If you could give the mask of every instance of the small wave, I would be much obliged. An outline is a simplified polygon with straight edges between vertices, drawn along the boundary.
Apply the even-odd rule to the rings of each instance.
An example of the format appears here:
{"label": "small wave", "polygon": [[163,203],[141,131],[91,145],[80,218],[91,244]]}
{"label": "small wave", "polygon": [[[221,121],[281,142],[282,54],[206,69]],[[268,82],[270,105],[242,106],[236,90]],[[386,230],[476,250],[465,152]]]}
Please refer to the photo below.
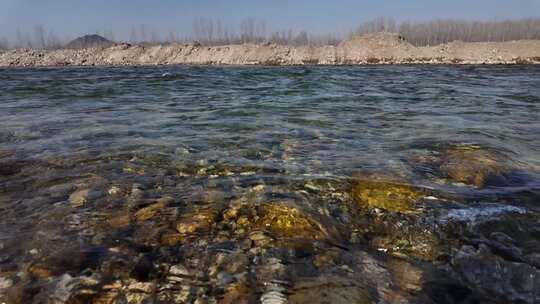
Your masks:
{"label": "small wave", "polygon": [[519,214],[523,214],[527,213],[527,209],[513,206],[508,206],[493,204],[490,206],[486,206],[469,208],[457,209],[450,210],[447,214],[440,218],[440,221],[443,223],[452,222],[450,221],[464,222],[468,224],[475,225],[480,223],[486,221],[508,214],[516,213]]}

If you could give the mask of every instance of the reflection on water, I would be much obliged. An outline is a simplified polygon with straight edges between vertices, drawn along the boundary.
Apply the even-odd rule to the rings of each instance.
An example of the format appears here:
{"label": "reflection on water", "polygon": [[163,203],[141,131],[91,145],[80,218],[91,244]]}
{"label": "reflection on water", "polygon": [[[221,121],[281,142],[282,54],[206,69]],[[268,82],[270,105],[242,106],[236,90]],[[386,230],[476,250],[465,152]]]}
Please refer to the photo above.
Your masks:
{"label": "reflection on water", "polygon": [[531,66],[511,67],[391,67],[165,67],[22,69],[0,71],[0,303],[519,303],[540,302],[540,140],[540,68]]}

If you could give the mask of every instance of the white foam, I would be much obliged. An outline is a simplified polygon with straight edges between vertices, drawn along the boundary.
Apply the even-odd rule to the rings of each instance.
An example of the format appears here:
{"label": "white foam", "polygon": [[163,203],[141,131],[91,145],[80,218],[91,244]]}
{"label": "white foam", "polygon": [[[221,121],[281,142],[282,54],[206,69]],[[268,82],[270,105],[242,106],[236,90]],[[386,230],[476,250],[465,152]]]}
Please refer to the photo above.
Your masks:
{"label": "white foam", "polygon": [[443,222],[453,221],[466,222],[473,225],[485,221],[507,214],[512,213],[524,214],[527,212],[525,208],[503,205],[496,205],[494,204],[489,206],[476,207],[460,209],[455,209],[451,210],[444,216],[439,219]]}

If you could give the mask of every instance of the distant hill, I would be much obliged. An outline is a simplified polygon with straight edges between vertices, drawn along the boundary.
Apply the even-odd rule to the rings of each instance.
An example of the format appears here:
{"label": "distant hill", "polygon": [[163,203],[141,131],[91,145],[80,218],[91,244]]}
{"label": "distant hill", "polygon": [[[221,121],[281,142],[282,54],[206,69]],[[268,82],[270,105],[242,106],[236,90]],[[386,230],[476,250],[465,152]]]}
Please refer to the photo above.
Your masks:
{"label": "distant hill", "polygon": [[108,47],[114,45],[114,42],[111,41],[101,36],[97,35],[93,34],[95,35],[86,35],[75,39],[65,45],[65,48],[70,49],[80,49],[84,48],[103,47]]}

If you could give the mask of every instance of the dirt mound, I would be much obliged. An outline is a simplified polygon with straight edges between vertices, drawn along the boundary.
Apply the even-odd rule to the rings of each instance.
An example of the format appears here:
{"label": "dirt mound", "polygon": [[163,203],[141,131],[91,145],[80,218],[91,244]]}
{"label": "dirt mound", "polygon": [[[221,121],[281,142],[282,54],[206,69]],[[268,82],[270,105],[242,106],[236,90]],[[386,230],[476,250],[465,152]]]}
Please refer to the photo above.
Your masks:
{"label": "dirt mound", "polygon": [[352,63],[360,62],[375,63],[380,63],[390,58],[393,60],[398,59],[408,58],[418,53],[418,49],[406,41],[399,35],[395,33],[383,32],[368,34],[360,36],[356,36],[348,40],[343,41],[339,46],[342,52],[342,57],[351,62]]}
{"label": "dirt mound", "polygon": [[269,65],[299,65],[324,64],[329,65],[352,64],[540,64],[540,40],[528,40],[492,43],[488,42],[469,43],[456,42],[430,47],[415,47],[395,33],[383,32],[354,37],[336,46],[293,46],[270,44],[242,44],[206,47],[196,44],[133,45],[127,44],[117,44],[97,35],[84,36],[69,43],[65,49],[57,50],[18,49],[0,52],[0,66],[26,66],[103,65],[147,65],[170,64]]}
{"label": "dirt mound", "polygon": [[359,47],[375,49],[385,48],[406,47],[412,47],[412,45],[406,41],[403,37],[396,33],[384,32],[375,33],[358,36],[354,36],[350,39],[344,41],[340,43],[339,47]]}
{"label": "dirt mound", "polygon": [[86,48],[105,47],[109,47],[115,44],[111,41],[101,36],[97,35],[86,35],[75,39],[68,43],[65,47],[67,49],[81,49]]}

